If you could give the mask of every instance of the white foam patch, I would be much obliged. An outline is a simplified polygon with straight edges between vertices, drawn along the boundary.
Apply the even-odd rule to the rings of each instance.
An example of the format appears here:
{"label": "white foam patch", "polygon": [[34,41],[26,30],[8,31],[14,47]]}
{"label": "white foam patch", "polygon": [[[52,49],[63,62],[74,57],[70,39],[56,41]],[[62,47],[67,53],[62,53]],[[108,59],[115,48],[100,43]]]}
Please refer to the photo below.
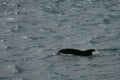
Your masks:
{"label": "white foam patch", "polygon": [[74,54],[67,54],[63,53],[65,54],[61,53],[59,54],[62,56],[72,56]]}
{"label": "white foam patch", "polygon": [[100,52],[96,50],[97,51],[92,52],[92,55],[96,55],[100,54]]}
{"label": "white foam patch", "polygon": [[[66,54],[60,53],[61,56],[72,56],[72,54]],[[57,55],[57,53],[52,53],[52,55]]]}
{"label": "white foam patch", "polygon": [[52,53],[52,55],[57,55],[57,53]]}
{"label": "white foam patch", "polygon": [[13,18],[6,18],[6,20],[11,21],[15,21],[15,19]]}

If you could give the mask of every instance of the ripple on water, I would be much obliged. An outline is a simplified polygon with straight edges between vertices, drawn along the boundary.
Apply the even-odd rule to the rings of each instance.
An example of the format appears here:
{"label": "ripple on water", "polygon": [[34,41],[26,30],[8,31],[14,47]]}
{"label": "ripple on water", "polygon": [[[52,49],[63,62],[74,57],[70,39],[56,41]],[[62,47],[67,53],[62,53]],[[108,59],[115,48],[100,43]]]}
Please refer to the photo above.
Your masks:
{"label": "ripple on water", "polygon": [[1,67],[0,65],[0,70],[1,74],[0,72],[0,77],[11,77],[15,75],[16,74],[21,73],[20,69],[15,65],[2,65]]}
{"label": "ripple on water", "polygon": [[0,49],[7,49],[8,47],[9,46],[5,45],[4,40],[0,40]]}
{"label": "ripple on water", "polygon": [[18,33],[24,31],[24,28],[23,30],[22,26],[17,25],[15,26],[12,28],[11,27],[11,32],[16,33]]}
{"label": "ripple on water", "polygon": [[51,28],[45,28],[43,27],[37,30],[39,31],[43,34],[52,33],[56,33],[56,31],[55,31]]}
{"label": "ripple on water", "polygon": [[7,21],[16,21],[15,18],[6,18]]}

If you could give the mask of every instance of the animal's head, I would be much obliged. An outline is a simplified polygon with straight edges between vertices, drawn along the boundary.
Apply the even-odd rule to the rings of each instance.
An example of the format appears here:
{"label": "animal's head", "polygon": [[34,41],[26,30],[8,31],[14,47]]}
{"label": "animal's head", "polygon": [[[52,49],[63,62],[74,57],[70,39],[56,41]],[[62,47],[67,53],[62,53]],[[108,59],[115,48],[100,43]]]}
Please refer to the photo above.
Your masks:
{"label": "animal's head", "polygon": [[100,53],[100,52],[94,49],[89,49],[86,51],[92,54],[90,55],[96,55]]}

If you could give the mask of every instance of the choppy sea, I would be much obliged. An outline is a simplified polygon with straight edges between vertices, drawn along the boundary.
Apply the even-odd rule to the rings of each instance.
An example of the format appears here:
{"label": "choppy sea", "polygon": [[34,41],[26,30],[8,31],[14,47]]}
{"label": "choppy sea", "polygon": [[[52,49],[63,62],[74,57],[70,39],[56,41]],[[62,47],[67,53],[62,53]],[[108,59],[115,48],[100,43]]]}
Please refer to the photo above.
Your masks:
{"label": "choppy sea", "polygon": [[[120,78],[120,0],[0,0],[0,80],[119,80]],[[100,54],[96,56],[92,57],[67,56],[54,56],[51,54],[59,52],[58,51],[63,48],[72,48],[84,50],[92,48],[99,50]]]}

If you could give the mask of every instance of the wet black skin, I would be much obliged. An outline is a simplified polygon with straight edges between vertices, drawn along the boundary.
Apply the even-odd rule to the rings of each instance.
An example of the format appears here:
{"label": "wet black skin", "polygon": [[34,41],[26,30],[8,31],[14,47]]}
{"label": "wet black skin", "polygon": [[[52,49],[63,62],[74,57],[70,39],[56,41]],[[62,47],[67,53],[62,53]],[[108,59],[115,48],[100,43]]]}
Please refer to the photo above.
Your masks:
{"label": "wet black skin", "polygon": [[89,56],[94,55],[91,53],[95,51],[95,49],[89,49],[84,51],[76,49],[72,49],[68,48],[66,49],[62,49],[58,51],[57,55],[64,54],[70,54],[78,56]]}

